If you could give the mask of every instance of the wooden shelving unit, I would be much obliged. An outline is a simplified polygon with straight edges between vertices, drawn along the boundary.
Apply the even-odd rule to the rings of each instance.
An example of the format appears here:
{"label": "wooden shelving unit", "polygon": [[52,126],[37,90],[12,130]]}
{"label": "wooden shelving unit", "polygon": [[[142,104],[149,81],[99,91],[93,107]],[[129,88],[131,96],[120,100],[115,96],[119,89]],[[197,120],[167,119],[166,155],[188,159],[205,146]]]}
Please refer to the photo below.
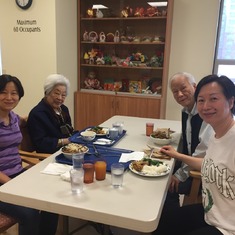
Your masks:
{"label": "wooden shelving unit", "polygon": [[[133,1],[129,0],[123,0],[119,1],[113,0],[88,0],[86,1],[78,0],[78,88],[75,94],[75,129],[81,129],[91,125],[97,125],[113,115],[123,115],[154,118],[165,118],[165,113],[166,97],[170,48],[171,30],[173,7],[173,0],[167,0],[167,7],[157,7],[158,13],[154,16],[145,15],[140,17],[134,15],[126,17],[123,16],[122,12],[128,5],[135,13],[137,8],[142,8],[146,10],[150,7],[146,1],[140,0]],[[101,84],[99,90],[88,89],[85,83],[91,71]],[[94,4],[101,4],[107,7],[106,11],[101,9],[103,17],[98,17],[93,9],[93,17],[87,14]],[[157,80],[157,86],[161,87],[160,92],[150,94],[145,92],[150,82]],[[92,50],[96,51],[97,55],[93,61],[84,61],[84,53],[89,54]],[[163,62],[157,66],[152,62],[152,58],[160,53],[163,57]],[[144,61],[130,61],[131,55],[135,56],[138,52],[142,57]],[[135,86],[138,84],[136,90],[124,88],[124,83]],[[119,40],[110,40],[109,36],[115,36],[118,31]],[[97,64],[95,60],[99,57],[103,59],[102,64]],[[105,40],[101,42],[100,37],[101,33],[105,36]],[[105,59],[109,58],[113,60],[109,63]],[[111,83],[111,86],[106,86],[107,84]],[[92,37],[88,36],[92,33]],[[159,38],[162,40],[154,40]]]}

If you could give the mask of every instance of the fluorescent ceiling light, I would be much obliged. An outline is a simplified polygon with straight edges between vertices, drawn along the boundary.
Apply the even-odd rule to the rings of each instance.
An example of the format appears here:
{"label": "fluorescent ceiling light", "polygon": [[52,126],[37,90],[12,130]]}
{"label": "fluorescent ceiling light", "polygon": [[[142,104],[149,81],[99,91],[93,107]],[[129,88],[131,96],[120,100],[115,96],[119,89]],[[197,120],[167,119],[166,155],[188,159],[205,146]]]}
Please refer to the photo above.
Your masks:
{"label": "fluorescent ceiling light", "polygon": [[92,6],[92,9],[106,9],[109,8],[101,4],[96,4]]}
{"label": "fluorescent ceiling light", "polygon": [[150,6],[155,7],[160,7],[167,6],[167,2],[147,2]]}

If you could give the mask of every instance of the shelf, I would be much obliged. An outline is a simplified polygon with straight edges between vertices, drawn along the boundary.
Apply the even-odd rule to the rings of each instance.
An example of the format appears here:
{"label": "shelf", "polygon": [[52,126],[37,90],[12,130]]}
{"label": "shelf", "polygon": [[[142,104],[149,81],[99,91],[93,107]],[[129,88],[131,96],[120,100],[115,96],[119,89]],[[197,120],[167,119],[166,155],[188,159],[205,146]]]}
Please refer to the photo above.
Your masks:
{"label": "shelf", "polygon": [[85,17],[87,18],[82,17],[81,20],[82,21],[102,21],[119,20],[123,21],[134,20],[155,20],[159,19],[160,20],[167,19],[167,16],[160,16],[156,17],[112,17],[104,18],[106,17],[100,18],[91,18]]}
{"label": "shelf", "polygon": [[90,44],[105,45],[125,45],[123,46],[132,45],[152,45],[150,46],[155,45],[163,45],[166,43],[164,42],[97,42],[85,41],[81,41],[81,44]]}
{"label": "shelf", "polygon": [[89,64],[81,64],[82,67],[88,67],[103,68],[119,69],[133,69],[148,70],[163,70],[163,67],[146,67],[128,66],[124,67],[126,66],[120,66],[104,65],[97,65],[93,64],[95,65]]}
{"label": "shelf", "polygon": [[[77,37],[78,43],[78,90],[75,95],[75,125],[79,129],[89,125],[95,125],[114,115],[123,115],[140,117],[159,118],[165,118],[165,110],[168,79],[168,72],[170,57],[171,33],[173,9],[174,0],[166,0],[168,6],[158,7],[157,11],[151,9],[148,1],[140,0],[135,1],[129,0],[88,0],[78,0],[78,33]],[[132,15],[139,12],[143,16],[143,9],[146,12],[155,12],[154,16],[139,17]],[[94,7],[92,12],[88,11],[96,4],[104,5],[107,9],[101,9],[101,15]],[[96,113],[96,115],[88,115],[91,113]],[[123,17],[128,15],[132,17]],[[87,16],[92,14],[92,17]]]}
{"label": "shelf", "polygon": [[102,90],[86,89],[85,90],[84,88],[80,90],[81,92],[97,94],[114,95],[116,95],[128,97],[141,97],[157,99],[161,99],[161,94],[151,94],[137,93],[123,92],[117,91],[119,92],[112,91]]}

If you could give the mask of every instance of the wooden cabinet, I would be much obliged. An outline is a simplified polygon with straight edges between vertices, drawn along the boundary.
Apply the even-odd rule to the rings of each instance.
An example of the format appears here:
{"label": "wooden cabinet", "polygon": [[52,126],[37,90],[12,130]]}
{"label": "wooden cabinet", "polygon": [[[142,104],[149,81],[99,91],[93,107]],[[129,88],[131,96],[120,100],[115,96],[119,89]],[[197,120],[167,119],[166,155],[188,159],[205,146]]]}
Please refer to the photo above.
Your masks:
{"label": "wooden cabinet", "polygon": [[123,115],[139,117],[158,118],[160,114],[160,99],[141,97],[128,96],[108,94],[97,94],[85,92],[75,92],[75,128],[80,130],[88,126],[97,125],[103,122],[109,118],[115,115]]}
{"label": "wooden cabinet", "polygon": [[75,127],[81,129],[89,125],[97,125],[115,114],[132,116],[158,118],[164,118],[165,112],[170,46],[171,29],[173,6],[173,0],[165,1],[167,6],[152,7],[148,4],[162,4],[162,1],[150,2],[146,0],[122,0],[118,1],[114,0],[88,0],[86,1],[78,0],[78,90],[75,95]]}

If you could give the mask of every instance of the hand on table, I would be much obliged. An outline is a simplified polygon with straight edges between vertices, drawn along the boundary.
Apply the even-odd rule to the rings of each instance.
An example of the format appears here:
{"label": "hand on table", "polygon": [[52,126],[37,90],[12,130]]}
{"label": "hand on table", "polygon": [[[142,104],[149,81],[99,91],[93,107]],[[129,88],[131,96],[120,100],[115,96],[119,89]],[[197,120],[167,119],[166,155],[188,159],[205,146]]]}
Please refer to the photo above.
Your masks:
{"label": "hand on table", "polygon": [[164,146],[160,149],[160,153],[161,152],[171,157],[176,158],[177,158],[177,157],[179,153],[174,149],[175,148],[170,145],[166,145],[168,146]]}

